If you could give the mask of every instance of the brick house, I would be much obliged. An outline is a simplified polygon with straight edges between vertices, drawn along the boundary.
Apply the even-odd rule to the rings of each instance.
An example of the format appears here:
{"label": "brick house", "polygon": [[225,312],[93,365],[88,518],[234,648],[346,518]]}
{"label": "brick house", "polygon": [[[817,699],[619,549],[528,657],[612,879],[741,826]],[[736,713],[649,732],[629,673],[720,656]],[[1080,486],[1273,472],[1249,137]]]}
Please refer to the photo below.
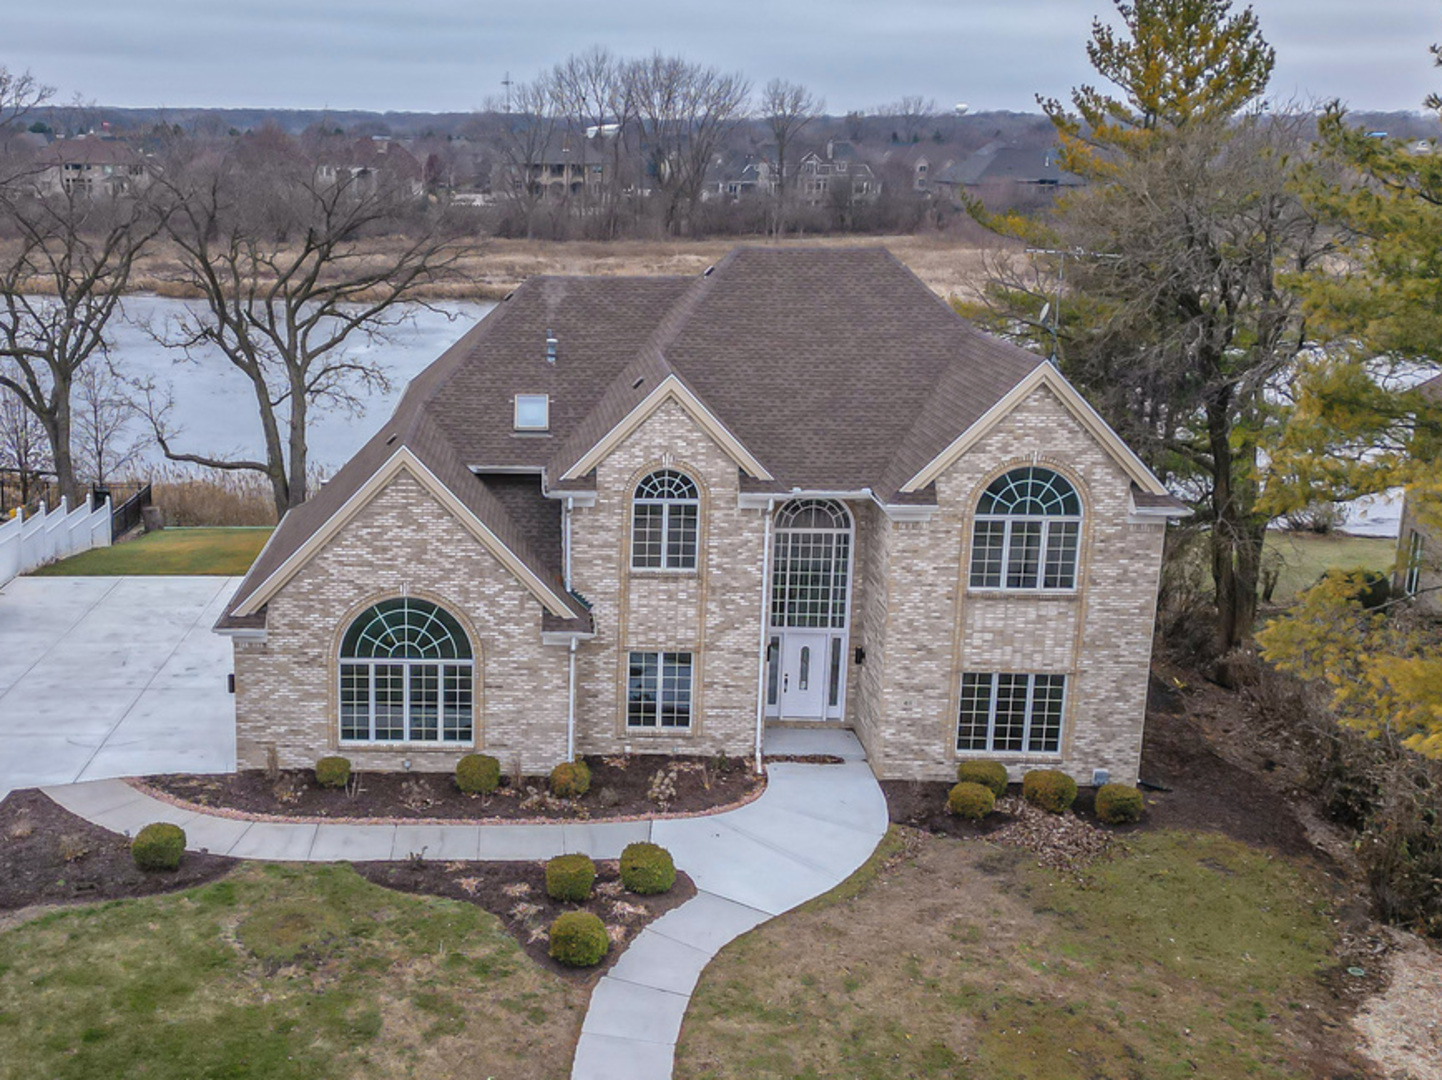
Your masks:
{"label": "brick house", "polygon": [[307,503],[288,512],[216,627],[233,638],[239,763],[258,768],[272,752],[289,768],[340,751],[362,768],[449,770],[461,754],[478,749],[535,774],[577,754],[629,752],[756,754],[767,724],[832,724],[854,729],[880,777],[947,778],[965,756],[999,757],[1015,769],[1057,765],[1089,784],[1098,769],[1127,782],[1137,777],[1161,548],[1168,519],[1186,511],[1047,361],[975,330],[884,250],[740,249],[699,277],[533,277],[411,383],[390,421]]}
{"label": "brick house", "polygon": [[[1433,615],[1442,615],[1442,529],[1437,528],[1435,507],[1430,515],[1420,514],[1422,493],[1413,490],[1405,497],[1399,529],[1396,570],[1393,582],[1394,593],[1412,597],[1420,609]],[[1422,384],[1418,389],[1430,402],[1442,404],[1442,374]]]}

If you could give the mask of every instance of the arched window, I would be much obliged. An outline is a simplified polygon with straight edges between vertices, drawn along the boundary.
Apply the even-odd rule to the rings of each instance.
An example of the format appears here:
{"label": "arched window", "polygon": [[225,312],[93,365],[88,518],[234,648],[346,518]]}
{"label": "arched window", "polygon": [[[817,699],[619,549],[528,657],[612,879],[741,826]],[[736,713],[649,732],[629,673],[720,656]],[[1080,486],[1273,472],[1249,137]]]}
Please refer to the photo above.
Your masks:
{"label": "arched window", "polygon": [[695,482],[679,471],[662,469],[648,475],[638,484],[633,501],[632,567],[637,569],[690,570],[697,566],[699,492]]}
{"label": "arched window", "polygon": [[397,742],[468,743],[473,741],[473,655],[468,636],[454,616],[431,602],[407,597],[382,601],[363,612],[348,628],[340,649],[340,735],[343,742]]}
{"label": "arched window", "polygon": [[977,508],[973,537],[970,585],[977,588],[1069,590],[1075,588],[1082,504],[1074,487],[1060,474],[1045,468],[1030,466],[1011,470],[994,480],[983,493]]}

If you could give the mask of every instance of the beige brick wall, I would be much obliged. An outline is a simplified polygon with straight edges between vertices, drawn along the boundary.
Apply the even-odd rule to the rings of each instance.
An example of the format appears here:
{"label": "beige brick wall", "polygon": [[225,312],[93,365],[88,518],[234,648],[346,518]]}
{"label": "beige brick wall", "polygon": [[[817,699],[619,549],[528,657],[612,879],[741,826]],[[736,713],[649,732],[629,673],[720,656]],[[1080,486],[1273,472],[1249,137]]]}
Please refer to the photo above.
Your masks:
{"label": "beige brick wall", "polygon": [[498,756],[509,771],[519,753],[527,773],[540,773],[565,757],[568,686],[565,650],[540,643],[541,606],[527,590],[411,476],[402,472],[268,603],[266,642],[237,642],[235,652],[238,753],[241,767],[264,767],[269,746],[274,745],[282,767],[306,767],[326,753],[343,753],[360,769],[399,769],[404,758],[418,771],[450,771],[464,749],[420,746],[338,749],[337,660],[341,634],[358,613],[378,600],[408,593],[442,604],[466,625],[475,651],[476,748]]}
{"label": "beige brick wall", "polygon": [[[1041,765],[1064,768],[1082,782],[1090,782],[1093,768],[1106,768],[1117,781],[1135,781],[1139,760],[1158,572],[1164,528],[1159,524],[1129,524],[1130,479],[1050,391],[1041,387],[937,481],[938,513],[926,524],[876,523],[889,538],[889,593],[880,645],[885,665],[867,678],[880,678],[880,693],[869,691],[878,730],[869,739],[882,749],[872,756],[880,776],[948,778],[953,774],[961,672],[1060,672],[1069,676],[1060,755],[1005,758],[1017,776],[1026,767]],[[1057,469],[1076,484],[1085,504],[1079,588],[1073,596],[1025,596],[971,591],[967,585],[972,511],[982,490],[1000,471],[1034,461]],[[868,632],[868,655],[876,650],[875,629]]]}
{"label": "beige brick wall", "polygon": [[[765,515],[762,511],[738,509],[738,465],[674,401],[662,405],[597,467],[597,503],[572,511],[573,585],[593,604],[598,630],[596,640],[581,645],[578,662],[577,751],[588,754],[620,751],[747,754],[754,746],[759,655]],[[630,570],[631,494],[642,477],[658,468],[677,468],[693,478],[701,490],[698,568],[694,571],[634,571]],[[690,731],[628,729],[625,724],[626,664],[630,649],[694,652],[693,720]]]}

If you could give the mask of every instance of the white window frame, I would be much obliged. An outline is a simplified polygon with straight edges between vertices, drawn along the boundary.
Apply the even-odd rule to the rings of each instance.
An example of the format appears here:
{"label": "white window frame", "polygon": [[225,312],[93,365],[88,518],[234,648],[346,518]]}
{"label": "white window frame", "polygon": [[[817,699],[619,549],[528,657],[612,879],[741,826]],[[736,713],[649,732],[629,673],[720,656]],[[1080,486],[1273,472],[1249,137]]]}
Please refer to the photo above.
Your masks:
{"label": "white window frame", "polygon": [[[343,659],[339,666],[339,689],[341,746],[473,746],[475,742],[475,684],[473,660]],[[377,694],[376,689],[376,668],[401,668],[403,672],[402,735],[399,739],[381,738],[376,735]],[[433,668],[437,687],[436,739],[415,737],[413,722],[415,718],[412,705],[413,669]],[[345,736],[345,709],[346,677],[348,669],[363,669],[365,673],[368,736],[363,738]],[[464,673],[469,686],[469,735],[448,737],[446,721],[448,697],[453,698],[460,689],[450,690],[447,685],[447,668]]]}
{"label": "white window frame", "polygon": [[[1001,755],[1035,757],[1059,757],[1064,739],[1070,679],[1064,672],[965,672],[960,683],[955,746],[958,756],[977,755]],[[1022,748],[1018,749],[996,749],[996,726],[999,695],[998,690],[1001,676],[1026,679],[1026,694],[1023,716]],[[1037,678],[1059,679],[1061,693],[1058,705],[1056,744],[1055,749],[1031,749],[1032,726],[1035,716]],[[961,727],[966,703],[966,680],[970,678],[989,680],[986,738],[984,747],[962,747]]]}
{"label": "white window frame", "polygon": [[[971,590],[1061,594],[1075,593],[1078,588],[1082,539],[1081,495],[1070,480],[1056,470],[1033,465],[1029,470],[1049,473],[1069,489],[1076,500],[1079,512],[1075,514],[1055,514],[975,513],[972,531],[968,583]],[[1063,543],[1066,530],[1071,531],[1071,544],[1068,557],[1058,563],[1070,580],[1068,584],[1046,585],[1053,539]],[[995,525],[1001,525],[1000,564],[993,579],[987,562],[978,570],[978,560],[983,550],[982,535],[992,536]],[[1037,543],[1034,576],[1017,584],[1010,583],[1013,565],[1025,565],[1026,537],[1031,528],[1036,530]],[[986,490],[1002,478],[1021,469],[1012,469],[993,479]],[[985,550],[992,551],[994,546],[988,543]]]}
{"label": "white window frame", "polygon": [[1408,553],[1403,586],[1403,593],[1410,597],[1417,595],[1420,590],[1420,581],[1425,540],[1421,531],[1414,529],[1409,532]]}
{"label": "white window frame", "polygon": [[[515,431],[530,432],[549,431],[549,394],[516,394],[514,398],[513,427]],[[543,414],[541,424],[522,423],[522,408],[539,406]]]}
{"label": "white window frame", "polygon": [[[625,727],[629,732],[650,733],[679,733],[691,731],[693,726],[696,677],[695,653],[688,651],[634,649],[628,651]],[[642,691],[649,689],[652,694],[648,723],[644,702],[639,710],[633,707],[631,670],[638,664],[648,663],[652,674],[650,687],[643,686]],[[678,700],[684,692],[684,722],[664,722],[665,713],[678,711]],[[680,672],[684,666],[685,678],[684,691],[679,685]],[[668,680],[677,680],[668,688]]]}
{"label": "white window frame", "polygon": [[[633,492],[631,511],[630,566],[633,571],[695,573],[699,566],[701,530],[699,484],[688,474],[678,469],[657,469],[643,477]],[[659,507],[661,512],[659,529],[661,538],[659,562],[645,561],[637,546],[637,527],[639,512],[643,508]],[[649,481],[660,473],[670,473],[684,479],[697,494],[685,498],[646,496],[638,494]],[[694,530],[688,548],[685,537],[685,515],[674,512],[681,508],[691,508]],[[673,554],[673,528],[678,535],[674,541],[679,550]]]}

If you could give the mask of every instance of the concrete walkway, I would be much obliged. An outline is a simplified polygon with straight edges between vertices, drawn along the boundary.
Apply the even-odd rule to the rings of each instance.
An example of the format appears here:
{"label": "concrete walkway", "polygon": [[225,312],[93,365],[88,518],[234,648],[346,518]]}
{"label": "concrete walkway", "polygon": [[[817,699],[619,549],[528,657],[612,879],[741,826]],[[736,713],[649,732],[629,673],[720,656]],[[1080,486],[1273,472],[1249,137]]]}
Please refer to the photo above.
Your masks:
{"label": "concrete walkway", "polygon": [[189,848],[238,857],[281,861],[398,860],[416,852],[433,859],[536,860],[578,851],[599,859],[616,859],[628,842],[649,839],[666,847],[697,885],[697,895],[646,927],[594,989],[573,1063],[572,1080],[665,1080],[671,1076],[675,1046],[689,998],[705,965],[726,943],[765,921],[835,887],[868,858],[888,827],[885,801],[853,734],[835,730],[772,730],[767,735],[768,754],[833,754],[847,759],[843,765],[772,764],[765,793],[751,804],[722,814],[678,820],[540,825],[444,825],[440,826],[249,823],[186,810],[150,798],[121,781],[100,781],[43,788],[46,794],[67,809],[113,831],[131,834],[152,821],[171,821],[185,828]]}
{"label": "concrete walkway", "polygon": [[157,772],[226,772],[235,766],[234,710],[225,679],[231,670],[230,643],[210,630],[239,580],[231,577],[151,577],[20,577],[0,588],[0,737],[6,749],[0,757],[0,799],[15,788]]}

